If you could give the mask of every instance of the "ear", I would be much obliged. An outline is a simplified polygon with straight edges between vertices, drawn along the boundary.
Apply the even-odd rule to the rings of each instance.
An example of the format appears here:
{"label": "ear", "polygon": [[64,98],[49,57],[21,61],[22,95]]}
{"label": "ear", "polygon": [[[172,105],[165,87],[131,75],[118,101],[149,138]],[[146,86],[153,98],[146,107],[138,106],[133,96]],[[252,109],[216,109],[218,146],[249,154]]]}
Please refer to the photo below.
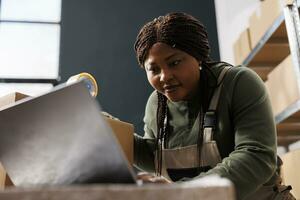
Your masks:
{"label": "ear", "polygon": [[202,70],[202,61],[198,61],[199,65],[199,69]]}

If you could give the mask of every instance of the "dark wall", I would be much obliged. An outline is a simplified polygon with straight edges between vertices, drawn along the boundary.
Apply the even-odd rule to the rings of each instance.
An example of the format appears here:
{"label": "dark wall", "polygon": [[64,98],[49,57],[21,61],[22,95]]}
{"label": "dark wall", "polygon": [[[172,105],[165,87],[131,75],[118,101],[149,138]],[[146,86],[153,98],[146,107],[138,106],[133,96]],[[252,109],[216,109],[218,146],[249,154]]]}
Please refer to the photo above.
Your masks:
{"label": "dark wall", "polygon": [[88,72],[95,76],[100,87],[100,93],[98,99],[102,107],[102,109],[123,120],[134,124],[138,133],[142,134],[144,108],[148,97],[152,90],[147,81],[145,73],[138,65],[134,53],[133,46],[137,33],[142,25],[160,15],[163,15],[169,12],[182,11],[191,14],[202,21],[206,26],[208,30],[210,42],[212,49],[212,58],[219,59],[219,55],[216,24],[214,1],[184,0],[125,0],[63,0],[62,11],[61,45],[60,68],[63,82],[70,76],[82,72]]}

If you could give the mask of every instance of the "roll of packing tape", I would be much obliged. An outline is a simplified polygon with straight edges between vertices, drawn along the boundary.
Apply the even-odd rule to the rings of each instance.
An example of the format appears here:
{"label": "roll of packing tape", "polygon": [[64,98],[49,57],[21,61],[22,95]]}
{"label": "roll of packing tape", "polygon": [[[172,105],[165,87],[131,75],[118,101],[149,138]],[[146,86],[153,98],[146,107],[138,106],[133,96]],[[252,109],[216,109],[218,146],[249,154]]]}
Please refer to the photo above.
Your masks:
{"label": "roll of packing tape", "polygon": [[70,84],[79,81],[83,80],[91,95],[91,96],[96,97],[98,93],[98,87],[97,83],[95,79],[91,74],[84,72],[73,76],[72,76],[67,80],[67,84]]}

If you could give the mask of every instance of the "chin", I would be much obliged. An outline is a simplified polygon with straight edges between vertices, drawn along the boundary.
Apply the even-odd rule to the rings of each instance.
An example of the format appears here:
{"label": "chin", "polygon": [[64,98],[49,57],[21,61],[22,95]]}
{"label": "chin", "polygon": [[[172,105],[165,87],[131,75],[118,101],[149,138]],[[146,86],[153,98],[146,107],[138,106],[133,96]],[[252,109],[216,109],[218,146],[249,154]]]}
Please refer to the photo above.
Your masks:
{"label": "chin", "polygon": [[164,95],[168,98],[167,99],[173,102],[185,101],[184,100],[186,99],[180,96],[170,95]]}

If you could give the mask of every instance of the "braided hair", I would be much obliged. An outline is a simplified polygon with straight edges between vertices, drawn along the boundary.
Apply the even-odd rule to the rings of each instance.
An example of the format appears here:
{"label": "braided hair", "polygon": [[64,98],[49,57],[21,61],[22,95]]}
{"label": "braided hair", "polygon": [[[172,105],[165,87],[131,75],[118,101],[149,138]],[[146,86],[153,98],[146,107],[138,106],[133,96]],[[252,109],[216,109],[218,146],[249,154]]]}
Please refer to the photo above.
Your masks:
{"label": "braided hair", "polygon": [[[175,13],[170,13],[164,16],[161,16],[145,24],[141,29],[137,37],[134,47],[139,65],[144,69],[144,63],[152,46],[156,43],[160,42],[185,52],[202,62],[202,67],[207,67],[210,60],[209,53],[210,55],[210,48],[208,40],[208,35],[205,27],[201,22],[192,16],[185,13],[177,12]],[[158,101],[157,114],[157,121],[156,154],[156,173],[161,176],[162,164],[162,152],[163,146],[166,146],[169,133],[168,115],[167,98],[161,93],[157,92]],[[201,139],[202,127],[200,127],[199,139]],[[199,115],[200,125],[202,121],[202,116]],[[198,139],[198,150],[201,143]],[[202,95],[200,96],[204,97],[207,95]],[[199,150],[199,156],[200,154],[201,150]],[[202,93],[205,90],[201,90]]]}
{"label": "braided hair", "polygon": [[140,31],[135,42],[134,47],[139,65],[143,67],[145,59],[147,58],[150,48],[156,43],[161,42],[176,48],[185,52],[194,57],[199,61],[209,61],[210,45],[209,47],[208,37],[206,29],[202,23],[190,15],[183,13],[170,13],[164,16],[161,16],[145,24]]}

